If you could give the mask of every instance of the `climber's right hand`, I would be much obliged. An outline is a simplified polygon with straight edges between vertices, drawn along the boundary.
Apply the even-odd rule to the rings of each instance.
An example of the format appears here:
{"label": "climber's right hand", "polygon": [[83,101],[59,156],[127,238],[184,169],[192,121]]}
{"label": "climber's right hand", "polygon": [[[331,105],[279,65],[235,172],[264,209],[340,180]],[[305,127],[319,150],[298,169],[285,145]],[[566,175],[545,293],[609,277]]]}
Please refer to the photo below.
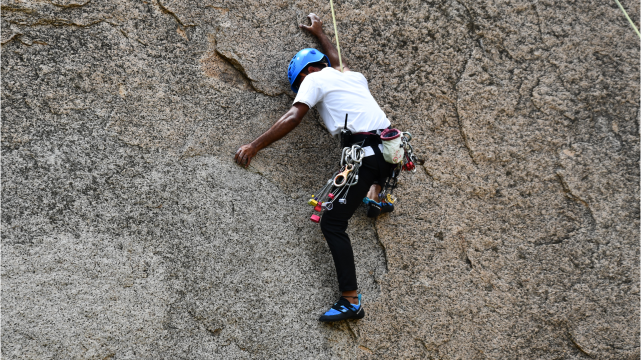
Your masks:
{"label": "climber's right hand", "polygon": [[299,26],[300,28],[308,31],[312,34],[318,37],[323,34],[323,32],[322,25],[323,25],[322,21],[316,14],[312,13],[310,13],[307,17],[311,20],[311,25],[309,26],[301,24]]}

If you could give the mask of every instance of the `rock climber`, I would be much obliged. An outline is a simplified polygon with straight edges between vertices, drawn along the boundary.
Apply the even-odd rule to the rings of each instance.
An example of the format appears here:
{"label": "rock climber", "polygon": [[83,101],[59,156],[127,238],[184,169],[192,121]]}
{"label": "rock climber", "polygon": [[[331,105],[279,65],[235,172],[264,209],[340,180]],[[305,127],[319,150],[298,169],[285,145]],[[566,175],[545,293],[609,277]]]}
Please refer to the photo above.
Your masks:
{"label": "rock climber", "polygon": [[354,257],[349,237],[346,232],[348,222],[365,196],[373,200],[369,205],[368,216],[375,218],[379,213],[393,211],[393,204],[377,203],[381,188],[391,171],[392,165],[384,161],[379,145],[381,131],[391,126],[390,122],[369,91],[367,80],[361,73],[351,71],[346,65],[340,70],[338,52],[323,31],[321,18],[312,13],[307,16],[311,22],[309,26],[300,24],[300,27],[315,36],[320,43],[323,52],[313,49],[304,49],[297,53],[291,61],[288,68],[288,78],[292,89],[297,95],[290,110],[286,113],[267,131],[250,143],[240,147],[235,154],[235,160],[239,165],[248,166],[257,152],[283,137],[299,125],[304,116],[315,105],[328,131],[333,135],[338,135],[344,126],[345,114],[349,115],[347,128],[351,131],[350,144],[358,143],[367,151],[361,166],[357,184],[351,187],[346,199],[346,204],[335,203],[331,211],[325,211],[320,222],[320,226],[332,254],[335,265],[341,297],[319,320],[327,322],[348,319],[360,319],[365,315],[358,290]]}

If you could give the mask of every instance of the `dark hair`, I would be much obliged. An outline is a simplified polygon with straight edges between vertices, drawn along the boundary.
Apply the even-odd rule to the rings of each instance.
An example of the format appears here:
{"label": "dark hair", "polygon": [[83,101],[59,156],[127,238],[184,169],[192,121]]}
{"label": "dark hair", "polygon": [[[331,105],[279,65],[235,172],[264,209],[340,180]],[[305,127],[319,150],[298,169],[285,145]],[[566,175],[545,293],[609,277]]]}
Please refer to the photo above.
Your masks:
{"label": "dark hair", "polygon": [[307,74],[309,74],[309,67],[324,68],[328,66],[327,60],[324,58],[319,61],[306,65],[301,71],[294,82],[293,86],[297,89],[299,88],[303,78],[299,75],[302,73]]}

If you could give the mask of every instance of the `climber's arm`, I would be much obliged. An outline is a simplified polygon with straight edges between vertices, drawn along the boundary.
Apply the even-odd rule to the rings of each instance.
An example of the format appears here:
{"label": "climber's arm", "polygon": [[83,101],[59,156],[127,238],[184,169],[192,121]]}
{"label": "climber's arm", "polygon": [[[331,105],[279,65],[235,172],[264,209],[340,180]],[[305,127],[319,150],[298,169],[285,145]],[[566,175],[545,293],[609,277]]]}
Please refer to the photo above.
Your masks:
{"label": "climber's arm", "polygon": [[251,159],[255,156],[257,152],[283,137],[299,125],[305,115],[308,111],[309,107],[302,103],[295,103],[289,111],[282,116],[271,128],[249,144],[244,145],[239,148],[235,155],[235,161],[240,165],[249,166]]}
{"label": "climber's arm", "polygon": [[[317,38],[320,43],[323,53],[327,55],[332,66],[334,68],[340,71],[340,65],[339,58],[337,50],[324,32],[322,28],[323,23],[317,15],[311,12],[308,16],[311,22],[311,26],[302,25],[298,25],[303,29],[307,30]],[[349,69],[346,65],[344,59],[342,59],[344,71],[349,71]]]}

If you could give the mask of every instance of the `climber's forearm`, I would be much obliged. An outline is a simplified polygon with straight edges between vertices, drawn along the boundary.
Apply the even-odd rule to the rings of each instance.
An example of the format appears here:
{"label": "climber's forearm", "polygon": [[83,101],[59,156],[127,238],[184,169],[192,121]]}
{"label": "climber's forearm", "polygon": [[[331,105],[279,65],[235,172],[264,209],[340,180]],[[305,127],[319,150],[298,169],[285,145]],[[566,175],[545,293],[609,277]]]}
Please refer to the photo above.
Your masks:
{"label": "climber's forearm", "polygon": [[235,161],[240,165],[249,166],[252,158],[262,149],[268,146],[274,142],[282,138],[298,126],[309,109],[307,105],[300,103],[295,103],[289,111],[285,114],[268,130],[249,144],[245,144],[238,149],[235,155]]}
{"label": "climber's forearm", "polygon": [[[271,128],[253,141],[252,141],[251,145],[255,147],[257,151],[259,151],[276,141],[281,139],[299,125],[303,117],[308,109],[307,105],[298,103],[294,106],[275,123],[273,124]],[[305,108],[303,110],[299,108]]]}
{"label": "climber's forearm", "polygon": [[[329,39],[327,35],[322,31],[316,36],[321,46],[323,53],[327,55],[332,66],[333,67],[340,70],[340,63],[337,49],[334,45]],[[346,69],[346,64],[343,59],[342,65]]]}

